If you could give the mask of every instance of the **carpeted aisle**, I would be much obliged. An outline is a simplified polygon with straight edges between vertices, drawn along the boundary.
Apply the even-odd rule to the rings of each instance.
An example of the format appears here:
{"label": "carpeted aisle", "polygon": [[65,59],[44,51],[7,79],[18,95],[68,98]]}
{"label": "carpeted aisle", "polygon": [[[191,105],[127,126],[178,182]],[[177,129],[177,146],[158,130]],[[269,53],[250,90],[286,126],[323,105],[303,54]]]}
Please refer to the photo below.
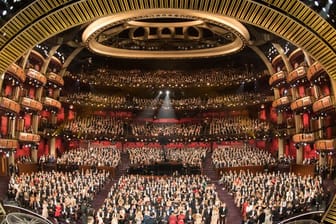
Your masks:
{"label": "carpeted aisle", "polygon": [[233,196],[229,195],[229,194],[219,183],[218,185],[218,180],[217,173],[213,166],[212,161],[211,154],[212,153],[208,152],[203,164],[203,174],[206,175],[211,178],[212,182],[215,184],[218,195],[221,201],[226,203],[228,210],[228,215],[227,224],[239,224],[242,222],[242,218],[241,214],[240,209],[236,207],[234,203]]}

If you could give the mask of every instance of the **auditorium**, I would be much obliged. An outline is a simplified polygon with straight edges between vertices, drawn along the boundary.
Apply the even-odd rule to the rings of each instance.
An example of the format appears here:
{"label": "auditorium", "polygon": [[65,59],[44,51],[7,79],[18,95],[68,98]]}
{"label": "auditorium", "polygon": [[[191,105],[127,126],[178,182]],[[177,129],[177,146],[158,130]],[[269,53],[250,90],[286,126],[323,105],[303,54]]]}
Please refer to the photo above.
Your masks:
{"label": "auditorium", "polygon": [[198,224],[336,224],[336,35],[336,2],[332,0],[72,0],[0,0],[0,223],[8,224]]}

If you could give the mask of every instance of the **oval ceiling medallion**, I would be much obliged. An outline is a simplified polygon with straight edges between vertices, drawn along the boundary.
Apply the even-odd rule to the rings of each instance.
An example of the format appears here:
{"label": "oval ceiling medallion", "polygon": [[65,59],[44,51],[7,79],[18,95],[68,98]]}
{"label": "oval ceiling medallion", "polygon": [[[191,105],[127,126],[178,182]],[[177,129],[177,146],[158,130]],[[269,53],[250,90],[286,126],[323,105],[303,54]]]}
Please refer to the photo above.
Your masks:
{"label": "oval ceiling medallion", "polygon": [[101,55],[128,58],[193,58],[217,56],[231,54],[240,50],[248,43],[250,36],[248,31],[245,26],[238,21],[229,17],[215,14],[210,14],[198,11],[179,9],[149,9],[145,10],[130,11],[125,13],[119,13],[98,19],[90,24],[84,31],[82,35],[83,41],[90,50]]}

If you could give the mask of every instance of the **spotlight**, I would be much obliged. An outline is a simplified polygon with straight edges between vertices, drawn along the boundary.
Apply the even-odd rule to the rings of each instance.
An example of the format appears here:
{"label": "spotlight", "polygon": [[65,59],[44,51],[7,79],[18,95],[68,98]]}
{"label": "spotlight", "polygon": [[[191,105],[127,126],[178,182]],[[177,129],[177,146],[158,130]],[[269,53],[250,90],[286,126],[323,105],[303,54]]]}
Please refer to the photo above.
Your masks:
{"label": "spotlight", "polygon": [[159,95],[163,94],[162,93],[162,91],[159,91]]}
{"label": "spotlight", "polygon": [[166,90],[166,94],[169,95],[170,93],[170,91],[168,90]]}

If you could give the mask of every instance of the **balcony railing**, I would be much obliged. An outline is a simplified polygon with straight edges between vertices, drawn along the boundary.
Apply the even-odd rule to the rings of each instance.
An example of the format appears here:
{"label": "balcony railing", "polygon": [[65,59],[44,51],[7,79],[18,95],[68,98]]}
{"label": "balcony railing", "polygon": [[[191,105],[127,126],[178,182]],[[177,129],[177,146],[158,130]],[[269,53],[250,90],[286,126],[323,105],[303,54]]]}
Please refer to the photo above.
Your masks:
{"label": "balcony railing", "polygon": [[56,86],[61,87],[65,84],[64,83],[63,77],[55,73],[51,72],[47,75],[47,77],[48,81],[53,82],[51,83],[58,85]]}
{"label": "balcony railing", "polygon": [[291,110],[295,111],[300,110],[305,110],[313,104],[313,97],[309,96],[305,96],[305,97],[300,98],[291,103],[290,108],[291,106]]}
{"label": "balcony railing", "polygon": [[322,63],[316,62],[310,66],[307,72],[307,77],[309,81],[314,81],[317,77],[318,79],[319,75],[323,74],[325,72],[321,64]]}
{"label": "balcony railing", "polygon": [[306,78],[307,77],[306,74],[306,67],[302,66],[301,66],[297,68],[288,74],[287,78],[287,82],[290,83],[290,84],[302,79]]}
{"label": "balcony railing", "polygon": [[41,85],[45,85],[47,81],[47,79],[43,74],[39,72],[34,69],[30,68],[27,72],[27,77],[28,77],[39,82]]}
{"label": "balcony railing", "polygon": [[294,143],[305,143],[314,142],[315,140],[315,138],[314,133],[298,133],[300,134],[296,134],[292,136],[292,139]]}
{"label": "balcony railing", "polygon": [[272,75],[269,80],[269,85],[272,86],[276,86],[280,84],[284,84],[286,83],[286,79],[287,73],[285,71],[281,71],[279,72],[278,72]]}
{"label": "balcony railing", "polygon": [[9,74],[13,76],[18,80],[21,82],[24,82],[26,78],[26,76],[23,69],[21,67],[14,63],[13,63],[8,67],[7,72],[7,74]]}
{"label": "balcony railing", "polygon": [[326,96],[320,99],[315,102],[314,101],[313,108],[313,112],[315,112],[315,113],[328,111],[334,108],[335,106],[335,100],[333,96]]}
{"label": "balcony railing", "polygon": [[8,111],[13,112],[17,114],[19,113],[21,108],[20,109],[20,104],[12,100],[5,97],[0,97],[0,107],[5,110],[10,110]]}
{"label": "balcony railing", "polygon": [[36,111],[40,111],[44,108],[43,107],[42,103],[36,100],[28,98],[29,97],[23,97],[21,101],[21,105],[26,108]]}
{"label": "balcony railing", "polygon": [[22,142],[39,142],[40,140],[40,135],[36,134],[21,132],[19,132],[18,135],[18,140]]}
{"label": "balcony railing", "polygon": [[317,140],[315,143],[315,149],[318,150],[335,150],[336,148],[336,140],[334,139],[323,139],[321,140]]}
{"label": "balcony railing", "polygon": [[290,104],[290,98],[287,96],[285,96],[274,100],[272,103],[272,107],[277,108],[286,106]]}
{"label": "balcony railing", "polygon": [[52,107],[57,109],[61,109],[62,106],[60,102],[54,99],[47,97],[46,96],[43,100],[43,104],[48,107]]}
{"label": "balcony railing", "polygon": [[18,145],[18,141],[15,139],[0,139],[0,148],[3,149],[16,149]]}

